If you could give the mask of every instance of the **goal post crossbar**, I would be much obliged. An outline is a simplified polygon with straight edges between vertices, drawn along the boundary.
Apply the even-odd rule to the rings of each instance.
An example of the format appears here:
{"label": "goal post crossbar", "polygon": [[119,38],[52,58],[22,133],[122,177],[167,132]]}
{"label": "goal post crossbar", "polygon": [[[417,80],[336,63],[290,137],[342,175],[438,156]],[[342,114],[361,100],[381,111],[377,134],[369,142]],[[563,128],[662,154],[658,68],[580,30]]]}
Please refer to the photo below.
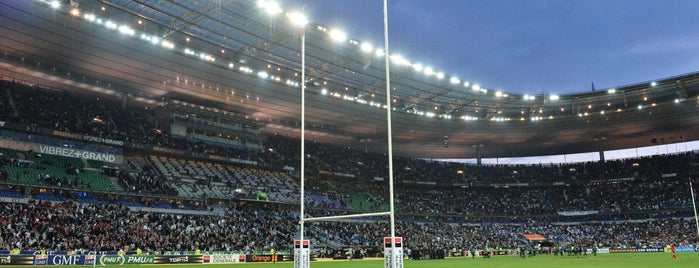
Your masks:
{"label": "goal post crossbar", "polygon": [[304,218],[300,221],[306,222],[321,221],[325,221],[337,219],[357,218],[362,217],[383,216],[391,215],[390,211],[386,212],[382,212],[366,213],[355,214],[345,215],[330,216],[318,217]]}

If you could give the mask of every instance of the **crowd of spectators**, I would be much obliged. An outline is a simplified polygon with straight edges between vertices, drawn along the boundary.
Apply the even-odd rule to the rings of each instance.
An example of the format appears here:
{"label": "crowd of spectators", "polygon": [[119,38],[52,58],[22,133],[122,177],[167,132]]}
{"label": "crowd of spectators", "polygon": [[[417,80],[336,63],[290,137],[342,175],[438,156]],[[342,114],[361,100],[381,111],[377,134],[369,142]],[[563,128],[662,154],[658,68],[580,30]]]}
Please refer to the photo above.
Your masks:
{"label": "crowd of spectators", "polygon": [[[560,212],[585,213],[592,215],[586,219],[630,219],[647,216],[658,211],[687,212],[691,205],[685,174],[696,174],[698,159],[696,152],[673,155],[668,155],[609,161],[605,163],[587,163],[544,166],[472,166],[456,163],[446,163],[404,158],[396,159],[399,167],[396,173],[399,178],[410,178],[413,183],[399,183],[396,187],[397,212],[410,217],[418,218],[423,215],[451,218],[479,222],[484,221],[511,222],[524,215],[562,219]],[[307,180],[305,199],[309,207],[341,211],[361,210],[365,207],[380,209],[388,200],[388,192],[384,183],[362,176],[354,179],[338,179],[322,178]],[[232,169],[223,169],[225,178],[204,178],[203,184],[196,180],[196,184],[207,185],[218,182],[225,182],[226,192],[233,193],[245,187],[240,183],[243,178],[255,188],[245,189],[251,194],[263,191],[269,200],[295,203],[300,197],[299,185],[289,176],[260,176],[260,174],[272,174],[260,168],[249,167],[232,173]],[[178,196],[178,178],[165,178],[147,163],[142,163],[137,173],[122,171],[116,177],[123,190],[132,193]],[[488,182],[531,183],[524,186],[493,185],[480,183],[458,187],[444,183],[422,184],[418,182],[433,180],[441,181],[443,174],[459,174],[458,169],[467,174],[489,174],[484,180]],[[382,157],[345,148],[337,151],[346,156],[343,166],[356,163],[355,167],[382,165]],[[275,153],[286,156],[288,152],[297,149],[298,143],[282,142],[288,138],[271,135]],[[311,149],[325,157],[309,157],[315,159],[327,159],[322,166],[330,167],[330,156],[336,147],[312,143]],[[6,166],[20,163],[3,155],[3,164],[0,168],[0,178],[8,178]],[[589,177],[581,180],[591,170],[606,170],[610,177]],[[559,182],[556,178],[566,175],[577,181],[557,185],[537,183],[544,182]],[[40,180],[52,185],[58,184],[51,176]],[[363,201],[352,197],[359,192],[364,192]],[[357,188],[356,182],[361,182],[365,187]],[[71,188],[71,183],[60,183],[65,187]],[[296,188],[277,187],[283,184]]]}
{"label": "crowd of spectators", "polygon": [[466,188],[444,187],[429,189],[424,187],[409,186],[397,187],[398,211],[412,215],[449,215],[472,216],[495,215],[505,216],[510,215],[521,215],[538,216],[555,215],[559,212],[572,211],[593,211],[597,213],[606,215],[656,211],[663,211],[688,210],[692,208],[691,199],[687,179],[668,178],[663,180],[643,181],[612,184],[591,184],[579,186],[513,187],[504,188],[488,187],[472,187]]}
{"label": "crowd of spectators", "polygon": [[177,196],[179,191],[166,182],[165,178],[156,174],[142,171],[141,173],[133,174],[126,171],[119,171],[117,175],[118,182],[126,192],[131,192],[147,194],[154,194],[170,196]]}
{"label": "crowd of spectators", "polygon": [[44,128],[66,132],[91,135],[104,138],[162,146],[170,145],[170,140],[167,135],[154,131],[156,127],[152,115],[142,108],[138,109],[134,107],[122,107],[116,99],[104,99],[73,96],[67,93],[24,84],[2,81],[2,87],[7,93],[3,92],[3,96],[11,96],[11,102],[15,105],[8,105],[12,109],[6,109],[4,114],[0,115],[8,121],[25,124],[35,128]]}
{"label": "crowd of spectators", "polygon": [[[26,203],[2,203],[0,211],[0,243],[8,250],[16,248],[23,250],[84,250],[111,251],[140,249],[153,254],[169,251],[229,251],[248,252],[273,249],[288,251],[298,232],[298,213],[287,208],[255,205],[239,206],[222,214],[196,215],[133,211],[125,206],[76,203],[72,201],[60,202],[30,201]],[[460,250],[494,248],[512,249],[530,243],[521,235],[531,233],[540,234],[560,246],[581,245],[586,247],[635,248],[647,247],[661,248],[670,243],[688,245],[697,243],[692,220],[679,218],[670,219],[600,223],[594,222],[563,224],[532,220],[517,224],[482,223],[478,224],[453,224],[437,222],[415,222],[399,221],[396,226],[396,235],[404,237],[406,247],[415,250],[449,250],[456,248]],[[306,223],[306,234],[319,248],[330,245],[340,248],[350,247],[356,249],[379,248],[383,237],[390,234],[389,224],[384,221],[357,220]]]}
{"label": "crowd of spectators", "polygon": [[184,250],[237,251],[261,250],[273,247],[288,248],[295,234],[294,219],[298,218],[290,212],[257,209],[244,207],[228,211],[225,216],[154,213],[130,211],[128,207],[115,205],[81,204],[69,201],[60,203],[30,201],[26,204],[20,203],[3,203],[0,212],[0,243],[9,249],[16,248],[24,250],[77,250],[81,249],[103,251],[133,250],[139,248],[148,252],[180,251]]}

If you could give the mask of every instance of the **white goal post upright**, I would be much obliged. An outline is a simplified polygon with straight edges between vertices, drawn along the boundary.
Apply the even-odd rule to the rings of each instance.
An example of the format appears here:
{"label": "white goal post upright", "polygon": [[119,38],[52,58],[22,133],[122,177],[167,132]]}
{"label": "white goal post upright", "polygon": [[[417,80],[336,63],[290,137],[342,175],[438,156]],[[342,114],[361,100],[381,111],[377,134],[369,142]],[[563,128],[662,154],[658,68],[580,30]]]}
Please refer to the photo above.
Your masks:
{"label": "white goal post upright", "polygon": [[695,222],[697,231],[697,238],[699,238],[699,218],[697,214],[697,211],[695,199],[693,187],[692,182],[690,177],[689,181],[689,185],[692,201],[695,218]]}
{"label": "white goal post upright", "polygon": [[[393,173],[392,134],[391,113],[392,109],[391,100],[390,72],[389,67],[390,64],[388,38],[388,0],[383,0],[384,50],[385,75],[386,85],[386,105],[387,127],[388,173],[390,211],[386,212],[363,213],[357,214],[320,217],[305,217],[305,91],[306,87],[305,70],[305,24],[301,26],[301,136],[301,145],[300,154],[301,158],[300,175],[300,193],[299,238],[301,244],[304,240],[304,228],[305,222],[322,221],[351,218],[381,216],[390,216],[390,237],[392,250],[396,247],[395,230],[395,215],[394,196]],[[304,263],[309,260],[302,260],[295,262],[295,268],[300,268],[309,267],[309,263]],[[395,268],[403,268],[397,266],[394,260],[386,267]],[[297,263],[301,267],[296,267]]]}
{"label": "white goal post upright", "polygon": [[[301,130],[300,137],[301,141],[300,156],[301,160],[300,167],[300,208],[299,221],[300,227],[299,231],[300,233],[299,237],[300,243],[304,243],[304,225],[305,215],[304,217],[305,209],[304,205],[305,203],[305,187],[304,183],[305,181],[305,91],[306,87],[305,72],[305,21],[301,26]],[[305,262],[310,260],[301,260],[299,267],[294,268],[303,268],[308,267],[309,264]],[[305,9],[305,4],[302,8]],[[297,263],[295,259],[295,264]]]}
{"label": "white goal post upright", "polygon": [[[384,52],[386,89],[387,131],[387,143],[389,163],[388,169],[389,175],[389,192],[390,208],[389,212],[390,222],[390,228],[391,248],[395,248],[395,219],[394,196],[393,169],[392,138],[392,128],[391,113],[392,109],[391,100],[391,92],[390,73],[389,69],[390,63],[388,27],[388,0],[383,0],[383,11],[384,33]],[[391,267],[396,268],[395,262],[391,262]]]}

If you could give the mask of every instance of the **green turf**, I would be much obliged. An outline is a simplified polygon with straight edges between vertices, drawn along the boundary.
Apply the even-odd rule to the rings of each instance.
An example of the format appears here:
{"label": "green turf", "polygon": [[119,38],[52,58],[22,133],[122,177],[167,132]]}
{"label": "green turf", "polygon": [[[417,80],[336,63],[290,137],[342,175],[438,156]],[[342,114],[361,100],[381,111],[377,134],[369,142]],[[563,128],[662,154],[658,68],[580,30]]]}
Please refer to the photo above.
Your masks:
{"label": "green turf", "polygon": [[[603,268],[663,268],[667,267],[680,268],[699,267],[699,253],[678,253],[679,260],[672,260],[670,253],[645,253],[621,254],[600,254],[596,256],[579,257],[565,256],[539,255],[531,258],[521,259],[517,256],[497,256],[487,259],[480,257],[474,258],[460,257],[441,260],[422,260],[418,261],[404,260],[404,268],[441,268],[464,267],[491,268]],[[191,268],[195,267],[208,268],[231,268],[240,267],[269,268],[293,268],[293,262],[279,262],[275,264],[271,263],[210,264],[162,265],[135,265],[113,266],[111,267],[170,268]],[[334,260],[311,262],[310,268],[384,268],[383,260],[371,260],[335,261]],[[87,266],[72,266],[83,268]],[[16,267],[28,267],[26,266],[12,266]],[[68,268],[70,266],[60,266]],[[11,267],[3,265],[3,267]]]}

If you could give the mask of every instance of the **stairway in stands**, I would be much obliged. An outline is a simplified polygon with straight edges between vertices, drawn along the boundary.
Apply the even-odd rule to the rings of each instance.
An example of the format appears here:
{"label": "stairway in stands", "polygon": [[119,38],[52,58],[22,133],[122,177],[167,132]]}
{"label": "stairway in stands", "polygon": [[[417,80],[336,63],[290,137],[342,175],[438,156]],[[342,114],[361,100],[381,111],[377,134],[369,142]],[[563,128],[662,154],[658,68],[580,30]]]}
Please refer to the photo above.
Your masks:
{"label": "stairway in stands", "polygon": [[13,99],[12,96],[12,95],[9,89],[6,89],[5,91],[6,93],[8,102],[13,111],[13,117],[19,117],[19,114]]}

